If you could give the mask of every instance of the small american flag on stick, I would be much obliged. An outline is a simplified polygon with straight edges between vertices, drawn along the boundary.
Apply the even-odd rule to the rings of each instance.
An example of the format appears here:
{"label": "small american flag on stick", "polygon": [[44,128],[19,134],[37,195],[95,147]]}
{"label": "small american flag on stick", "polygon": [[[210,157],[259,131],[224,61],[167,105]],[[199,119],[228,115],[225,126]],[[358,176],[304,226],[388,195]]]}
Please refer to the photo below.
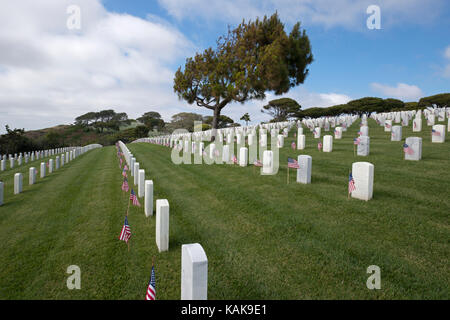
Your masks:
{"label": "small american flag on stick", "polygon": [[233,155],[232,160],[234,164],[237,164],[237,159],[235,155]]}
{"label": "small american flag on stick", "polygon": [[361,140],[360,138],[354,138],[354,145],[359,145]]}
{"label": "small american flag on stick", "polygon": [[128,192],[129,188],[128,182],[126,177],[125,177],[121,188],[122,188],[123,191]]}
{"label": "small american flag on stick", "polygon": [[127,177],[127,173],[125,169],[125,167],[122,171],[123,178],[124,176],[126,178]]}
{"label": "small american flag on stick", "polygon": [[434,129],[432,129],[432,135],[435,136],[441,136],[440,132]]}
{"label": "small american flag on stick", "polygon": [[350,194],[356,189],[355,184],[355,182],[353,178],[352,173],[350,173],[349,176],[348,193]]}
{"label": "small american flag on stick", "polygon": [[318,146],[318,147],[319,152],[322,148],[322,142],[319,141]]}
{"label": "small american flag on stick", "polygon": [[291,144],[292,149],[295,150],[296,148],[296,144],[297,143],[293,142]]}
{"label": "small american flag on stick", "polygon": [[147,290],[146,296],[146,300],[156,300],[156,290],[155,286],[156,286],[155,276],[154,265],[152,264],[151,276],[150,279]]}
{"label": "small american flag on stick", "polygon": [[411,155],[415,152],[413,150],[408,144],[404,143],[403,145],[403,149],[404,153]]}
{"label": "small american flag on stick", "polygon": [[118,240],[125,241],[127,244],[131,236],[131,232],[130,227],[128,223],[127,216],[125,218],[124,225],[123,225],[121,233]]}
{"label": "small american flag on stick", "polygon": [[300,167],[297,160],[296,160],[292,158],[288,157],[288,168],[290,168],[299,169]]}
{"label": "small american flag on stick", "polygon": [[133,189],[131,189],[130,198],[130,200],[132,200],[133,205],[141,207],[140,206],[140,202],[139,204],[138,198],[135,193]]}
{"label": "small american flag on stick", "polygon": [[263,166],[261,162],[262,161],[260,161],[256,159],[253,164],[254,166],[258,167],[262,167]]}

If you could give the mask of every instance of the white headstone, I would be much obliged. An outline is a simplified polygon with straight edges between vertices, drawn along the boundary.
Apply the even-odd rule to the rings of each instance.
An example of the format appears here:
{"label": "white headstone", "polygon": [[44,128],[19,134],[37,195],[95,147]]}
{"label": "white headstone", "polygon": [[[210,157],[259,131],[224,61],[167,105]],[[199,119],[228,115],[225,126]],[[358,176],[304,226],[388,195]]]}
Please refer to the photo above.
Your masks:
{"label": "white headstone", "polygon": [[361,136],[369,136],[369,127],[367,126],[361,126],[360,128]]}
{"label": "white headstone", "polygon": [[138,172],[138,197],[142,198],[144,196],[145,186],[145,171],[144,169],[140,169]]}
{"label": "white headstone", "polygon": [[131,177],[132,176],[134,176],[134,164],[136,160],[136,158],[132,157],[130,161],[130,166],[129,168]]}
{"label": "white headstone", "polygon": [[368,162],[356,162],[352,164],[352,174],[355,184],[355,190],[351,193],[351,197],[363,200],[368,200],[372,199],[373,193],[374,171],[374,165]]}
{"label": "white headstone", "polygon": [[335,139],[342,139],[342,127],[336,127],[334,131]]}
{"label": "white headstone", "polygon": [[40,167],[40,177],[43,178],[46,176],[46,166],[45,162],[41,162]]}
{"label": "white headstone", "polygon": [[57,171],[60,167],[60,157],[58,156],[56,156],[55,161],[55,168]]}
{"label": "white headstone", "polygon": [[311,183],[312,163],[312,157],[308,155],[299,155],[298,157],[299,169],[297,169],[297,177],[296,181],[299,183],[305,184],[309,184]]}
{"label": "white headstone", "polygon": [[366,136],[360,136],[359,139],[360,141],[358,145],[357,146],[357,155],[360,156],[368,156],[370,152],[370,137]]}
{"label": "white headstone", "polygon": [[305,135],[301,134],[297,136],[297,149],[299,150],[303,150],[305,147],[305,143],[306,139]]}
{"label": "white headstone", "polygon": [[277,147],[279,148],[283,148],[284,144],[284,136],[281,134],[280,133],[277,137]]}
{"label": "white headstone", "polygon": [[145,206],[144,208],[146,217],[153,215],[153,181],[151,180],[145,180]]}
{"label": "white headstone", "polygon": [[29,185],[33,185],[36,181],[36,168],[34,167],[30,167],[29,170]]}
{"label": "white headstone", "polygon": [[401,141],[402,139],[402,126],[393,126],[392,128],[391,137],[391,141]]}
{"label": "white headstone", "polygon": [[266,134],[262,134],[260,138],[260,146],[262,147],[266,147],[267,145],[267,136]]}
{"label": "white headstone", "polygon": [[164,199],[157,199],[156,202],[156,242],[159,252],[168,251],[169,247],[169,205],[168,200]]}
{"label": "white headstone", "polygon": [[139,169],[140,165],[137,161],[136,163],[135,161],[133,169],[134,185],[137,185],[138,184],[139,174]]}
{"label": "white headstone", "polygon": [[417,160],[415,161],[421,160],[422,150],[422,138],[418,137],[409,137],[405,139],[405,141],[406,147],[404,144],[403,149],[404,147],[405,160]]}
{"label": "white headstone", "polygon": [[53,173],[53,159],[49,159],[49,173]]}
{"label": "white headstone", "polygon": [[239,164],[242,168],[243,167],[247,166],[248,162],[248,148],[244,147],[242,147],[240,148],[239,159]]}
{"label": "white headstone", "polygon": [[314,127],[313,134],[314,138],[320,138],[321,136],[321,129],[320,127],[316,127],[315,129]]}
{"label": "white headstone", "polygon": [[385,120],[384,129],[385,132],[391,132],[392,128],[392,120]]}
{"label": "white headstone", "polygon": [[14,176],[14,194],[18,194],[22,192],[23,181],[23,177],[22,173],[16,173]]}
{"label": "white headstone", "polygon": [[208,262],[206,254],[201,245],[197,243],[193,244],[188,244],[182,245],[181,288],[181,300],[207,300],[208,267]]}
{"label": "white headstone", "polygon": [[223,147],[222,156],[222,160],[224,163],[228,163],[230,159],[230,154],[229,149],[230,151],[230,146],[228,145],[224,145]]}
{"label": "white headstone", "polygon": [[323,152],[332,152],[333,146],[333,137],[330,135],[325,135],[323,138]]}
{"label": "white headstone", "polygon": [[1,160],[0,165],[0,169],[1,171],[5,171],[6,169],[6,159],[2,159],[4,160]]}
{"label": "white headstone", "polygon": [[420,118],[415,118],[413,121],[413,132],[420,132],[422,129],[422,119]]}
{"label": "white headstone", "polygon": [[274,172],[273,152],[274,151],[269,150],[265,150],[263,153],[263,161],[262,174],[273,174]]}
{"label": "white headstone", "polygon": [[433,125],[432,130],[432,143],[444,143],[445,141],[445,126],[443,125]]}

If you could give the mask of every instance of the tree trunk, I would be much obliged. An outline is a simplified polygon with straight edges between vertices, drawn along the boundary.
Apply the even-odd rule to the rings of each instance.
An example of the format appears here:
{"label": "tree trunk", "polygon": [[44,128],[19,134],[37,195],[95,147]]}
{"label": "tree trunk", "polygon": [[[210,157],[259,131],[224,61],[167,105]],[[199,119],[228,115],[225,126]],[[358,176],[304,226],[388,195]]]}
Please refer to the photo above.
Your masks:
{"label": "tree trunk", "polygon": [[212,125],[212,141],[215,141],[215,139],[217,132],[218,123],[220,115],[221,109],[219,106],[216,106],[214,110],[213,120]]}

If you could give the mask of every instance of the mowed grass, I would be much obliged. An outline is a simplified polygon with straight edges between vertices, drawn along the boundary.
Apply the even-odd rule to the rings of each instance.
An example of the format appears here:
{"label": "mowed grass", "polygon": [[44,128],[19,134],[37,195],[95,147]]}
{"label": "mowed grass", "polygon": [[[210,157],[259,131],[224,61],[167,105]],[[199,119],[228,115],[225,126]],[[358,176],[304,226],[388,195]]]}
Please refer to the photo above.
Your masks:
{"label": "mowed grass", "polygon": [[[171,162],[171,150],[166,147],[142,143],[128,145],[142,168],[146,170],[146,179],[153,179],[156,199],[168,199],[170,206],[170,247],[168,252],[158,253],[155,242],[155,216],[146,219],[142,208],[132,207],[128,217],[132,232],[129,252],[125,243],[118,240],[129,198],[120,189],[122,179],[114,147],[108,147],[88,152],[33,186],[28,186],[28,174],[24,176],[24,194],[12,195],[12,178],[6,179],[5,205],[0,207],[0,299],[143,299],[149,279],[152,257],[156,259],[157,299],[180,299],[181,245],[199,242],[208,256],[208,299],[446,299],[450,298],[449,245],[449,212],[450,150],[449,143],[431,144],[430,127],[424,126],[423,132],[414,134],[410,128],[403,128],[403,136],[423,136],[423,160],[416,162],[403,160],[402,142],[390,142],[390,135],[370,120],[371,153],[369,157],[353,156],[353,139],[359,129],[358,122],[346,131],[342,140],[335,140],[332,154],[317,151],[317,141],[306,128],[307,146],[305,150],[291,150],[290,143],[293,139],[293,130],[280,153],[281,168],[276,176],[260,176],[258,168],[232,165],[176,165]],[[368,202],[347,198],[348,171],[354,161],[369,161],[375,165],[374,198]],[[304,185],[295,183],[295,172],[291,169],[290,183],[286,184],[287,156],[311,155],[313,159],[312,184]],[[66,267],[77,264],[81,269],[81,290],[68,290],[66,286]],[[368,290],[366,268],[374,264],[381,268],[381,290]]]}

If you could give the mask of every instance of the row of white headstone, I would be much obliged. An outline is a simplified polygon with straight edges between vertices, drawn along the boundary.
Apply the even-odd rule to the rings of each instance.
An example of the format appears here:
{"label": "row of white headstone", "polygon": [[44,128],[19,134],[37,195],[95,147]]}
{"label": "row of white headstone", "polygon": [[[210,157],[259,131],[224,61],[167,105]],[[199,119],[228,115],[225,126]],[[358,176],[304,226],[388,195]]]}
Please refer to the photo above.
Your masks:
{"label": "row of white headstone", "polygon": [[[82,147],[74,147],[62,154],[61,157],[56,156],[55,160],[53,159],[49,159],[48,166],[48,170],[49,174],[63,166],[85,152],[98,148],[103,146],[97,144],[93,144]],[[14,173],[14,194],[20,194],[23,190],[23,173]],[[37,171],[35,167],[29,167],[29,185],[32,185],[36,183]],[[45,178],[47,166],[45,162],[40,162],[40,178]],[[4,183],[0,181],[0,206],[3,205],[4,199]]]}
{"label": "row of white headstone", "polygon": [[[207,300],[207,288],[208,262],[206,254],[204,250],[200,244],[196,243],[192,244],[186,244],[182,245],[181,300]],[[153,215],[153,180],[145,180],[145,170],[141,169],[139,163],[124,143],[120,140],[118,144],[130,169],[131,176],[135,177],[133,183],[138,186],[138,197],[144,197],[144,212],[147,218]],[[156,223],[155,238],[157,247],[159,252],[169,251],[169,203],[167,199],[156,199]]]}
{"label": "row of white headstone", "polygon": [[19,167],[23,164],[27,164],[29,161],[33,162],[33,161],[49,157],[56,155],[65,153],[76,149],[76,147],[66,147],[62,148],[58,148],[54,149],[44,150],[22,153],[11,155],[3,155],[3,158],[0,154],[0,171],[5,171],[7,167],[8,161],[10,169],[15,168],[15,162]]}

